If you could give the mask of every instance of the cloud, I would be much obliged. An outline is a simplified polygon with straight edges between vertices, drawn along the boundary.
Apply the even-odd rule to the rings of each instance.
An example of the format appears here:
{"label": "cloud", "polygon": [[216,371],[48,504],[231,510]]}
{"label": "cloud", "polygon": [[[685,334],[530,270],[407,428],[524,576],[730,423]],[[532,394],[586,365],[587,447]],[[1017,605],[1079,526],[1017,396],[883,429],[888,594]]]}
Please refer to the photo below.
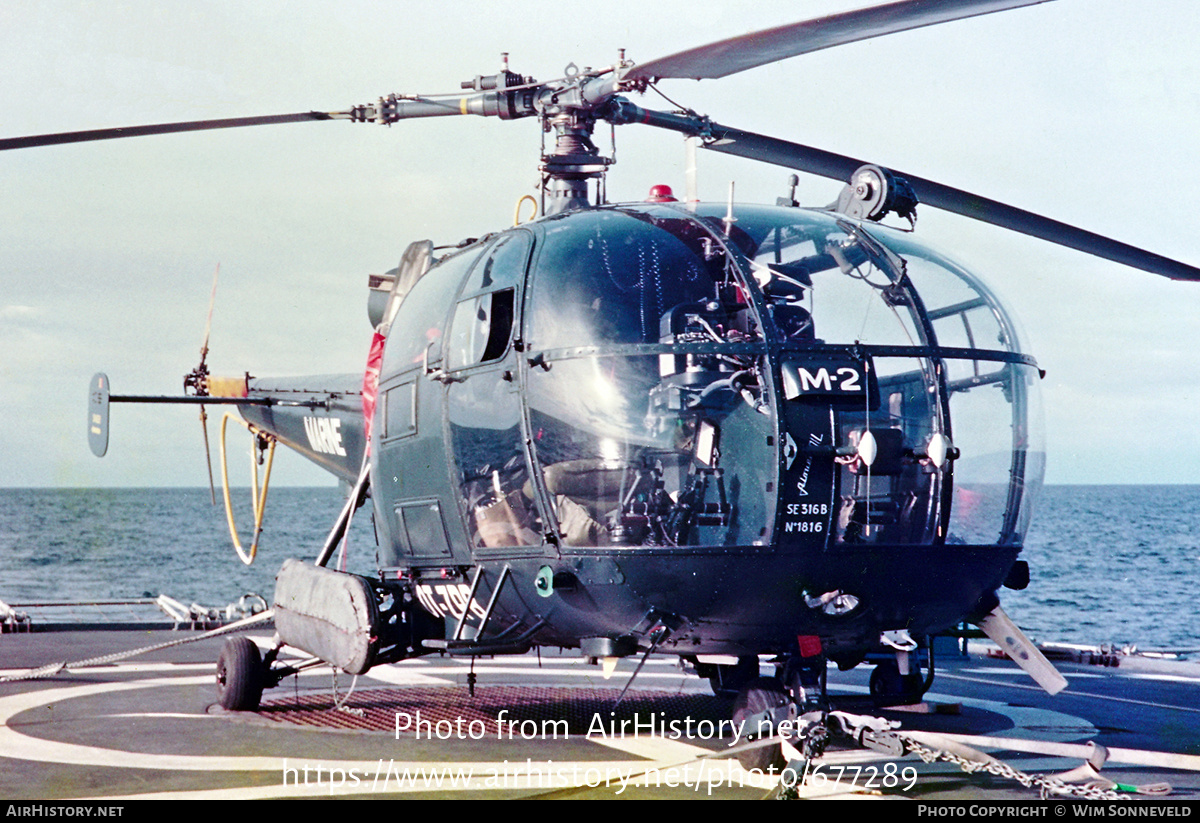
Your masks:
{"label": "cloud", "polygon": [[4,321],[13,320],[22,320],[35,319],[45,315],[45,311],[44,307],[37,307],[22,305],[6,305],[0,308],[0,320]]}

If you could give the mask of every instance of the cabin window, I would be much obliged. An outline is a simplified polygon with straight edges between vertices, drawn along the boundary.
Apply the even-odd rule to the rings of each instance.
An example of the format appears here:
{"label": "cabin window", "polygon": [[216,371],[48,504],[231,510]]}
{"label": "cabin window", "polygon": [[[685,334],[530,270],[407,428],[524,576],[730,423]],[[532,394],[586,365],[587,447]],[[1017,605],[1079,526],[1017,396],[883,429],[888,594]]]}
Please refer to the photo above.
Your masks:
{"label": "cabin window", "polygon": [[517,291],[524,276],[526,263],[532,243],[528,234],[523,231],[503,236],[493,244],[484,258],[474,267],[464,286],[452,318],[448,352],[448,368],[453,371],[501,359],[508,350],[516,320]]}
{"label": "cabin window", "polygon": [[410,378],[386,391],[384,395],[384,430],[379,434],[385,440],[413,435],[416,431],[416,385],[415,378]]}
{"label": "cabin window", "polygon": [[475,247],[446,259],[434,266],[416,283],[400,305],[391,327],[385,350],[382,374],[392,374],[405,371],[429,358],[434,361],[441,356],[440,345],[447,314],[447,309],[470,267],[478,257],[481,249]]}
{"label": "cabin window", "polygon": [[544,529],[529,479],[522,426],[520,398],[511,382],[501,379],[496,370],[486,368],[468,372],[462,381],[450,384],[447,397],[447,415],[462,509],[469,534],[476,549],[498,549],[509,547],[541,545]]}
{"label": "cabin window", "polygon": [[452,323],[448,365],[451,370],[464,368],[499,359],[506,353],[512,334],[514,317],[515,289],[510,288],[483,294],[458,302]]}

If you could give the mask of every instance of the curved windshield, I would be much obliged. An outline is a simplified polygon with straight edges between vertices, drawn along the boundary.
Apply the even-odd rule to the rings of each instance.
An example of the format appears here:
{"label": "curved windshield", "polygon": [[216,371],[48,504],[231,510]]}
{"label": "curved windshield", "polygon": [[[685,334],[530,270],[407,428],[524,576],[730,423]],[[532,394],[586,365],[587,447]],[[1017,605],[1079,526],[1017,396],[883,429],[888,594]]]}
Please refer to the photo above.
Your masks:
{"label": "curved windshield", "polygon": [[695,324],[710,341],[737,342],[759,338],[762,333],[752,315],[733,262],[721,239],[689,216],[668,208],[600,209],[546,221],[544,239],[535,270],[532,296],[534,309],[529,331],[531,345],[539,350],[613,343],[659,343],[665,334],[676,333],[685,313],[696,316]]}
{"label": "curved windshield", "polygon": [[529,362],[526,387],[531,442],[540,484],[563,546],[608,546],[767,545],[774,517],[777,452],[771,379],[763,344],[763,326],[725,239],[687,213],[661,207],[599,209],[545,221],[527,303]]}
{"label": "curved windshield", "polygon": [[[828,539],[838,544],[859,542],[1008,544],[1021,542],[1029,519],[1029,490],[1041,484],[1043,465],[1036,367],[1023,355],[1015,324],[993,293],[960,266],[916,240],[912,234],[850,220],[828,211],[736,206],[730,236],[763,293],[775,341],[781,345],[784,391],[792,405],[788,435],[796,444],[815,443],[798,477],[805,495],[783,503],[806,511],[814,486],[832,513]],[[697,213],[713,226],[724,226],[724,207],[701,206]],[[833,468],[822,475],[820,449],[831,442],[837,454]],[[797,530],[814,529],[812,523],[796,522]]]}
{"label": "curved windshield", "polygon": [[[964,355],[945,358],[947,387],[954,426],[954,445],[961,451],[954,467],[954,506],[947,540],[966,543],[1019,543],[1028,529],[1032,499],[1044,480],[1045,451],[1038,369],[1031,365]],[[908,276],[923,299],[941,346],[1021,353],[1024,349],[1023,336],[1011,312],[985,283],[954,261],[902,232],[881,231],[889,246],[904,257]]]}
{"label": "curved windshield", "polygon": [[906,234],[827,212],[785,208],[736,206],[730,221],[723,206],[634,205],[567,214],[541,222],[525,305],[526,397],[533,470],[543,507],[565,546],[773,545],[784,551],[826,549],[839,545],[1020,544],[1028,524],[1030,490],[1040,485],[1044,463],[1034,361],[1022,353],[1015,325],[991,292],[961,267]]}

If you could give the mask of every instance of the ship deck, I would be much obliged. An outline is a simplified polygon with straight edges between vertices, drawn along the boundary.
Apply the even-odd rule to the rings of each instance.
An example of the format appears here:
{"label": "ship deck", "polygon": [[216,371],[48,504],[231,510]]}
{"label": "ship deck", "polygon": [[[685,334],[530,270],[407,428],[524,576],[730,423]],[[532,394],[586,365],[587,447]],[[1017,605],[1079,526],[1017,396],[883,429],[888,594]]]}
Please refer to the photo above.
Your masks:
{"label": "ship deck", "polygon": [[[573,653],[479,659],[472,668],[471,660],[433,656],[375,668],[358,679],[318,669],[288,678],[266,694],[260,712],[232,713],[217,706],[213,666],[224,638],[215,637],[108,664],[69,669],[47,677],[1,682],[0,796],[15,800],[244,799],[295,797],[565,798],[762,798],[779,792],[779,777],[746,772],[728,754],[730,701],[713,697],[706,682],[681,670],[673,658],[651,657],[618,709],[613,704],[637,662],[624,659],[611,679]],[[1038,801],[1040,784],[1022,785],[1021,776],[1058,774],[1082,766],[1090,740],[1109,751],[1099,775],[1131,789],[1166,783],[1168,801],[1200,800],[1200,664],[1111,655],[1057,664],[1071,685],[1050,698],[1010,661],[986,656],[973,646],[970,656],[940,655],[936,680],[922,707],[904,711],[875,709],[868,695],[868,667],[828,674],[832,709],[896,721],[903,734],[937,733],[932,751],[949,751],[951,743],[989,754],[1000,763],[991,772],[966,773],[957,760],[924,761],[912,752],[898,759],[835,739],[798,789],[798,795],[928,801]],[[70,630],[0,635],[0,677],[63,661],[85,660],[177,639],[186,633],[160,630]],[[258,627],[245,632],[262,645],[269,642],[270,629]],[[1165,796],[1119,791],[1132,801]]]}

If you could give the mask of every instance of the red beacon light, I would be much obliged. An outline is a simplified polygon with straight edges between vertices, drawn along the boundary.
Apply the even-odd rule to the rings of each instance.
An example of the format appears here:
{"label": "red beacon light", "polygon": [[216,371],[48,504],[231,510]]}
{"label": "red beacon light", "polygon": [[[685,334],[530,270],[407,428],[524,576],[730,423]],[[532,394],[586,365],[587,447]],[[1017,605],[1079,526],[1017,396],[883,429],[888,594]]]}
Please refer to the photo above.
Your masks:
{"label": "red beacon light", "polygon": [[651,187],[646,202],[678,202],[678,199],[674,196],[673,191],[669,185],[662,184],[658,184]]}

